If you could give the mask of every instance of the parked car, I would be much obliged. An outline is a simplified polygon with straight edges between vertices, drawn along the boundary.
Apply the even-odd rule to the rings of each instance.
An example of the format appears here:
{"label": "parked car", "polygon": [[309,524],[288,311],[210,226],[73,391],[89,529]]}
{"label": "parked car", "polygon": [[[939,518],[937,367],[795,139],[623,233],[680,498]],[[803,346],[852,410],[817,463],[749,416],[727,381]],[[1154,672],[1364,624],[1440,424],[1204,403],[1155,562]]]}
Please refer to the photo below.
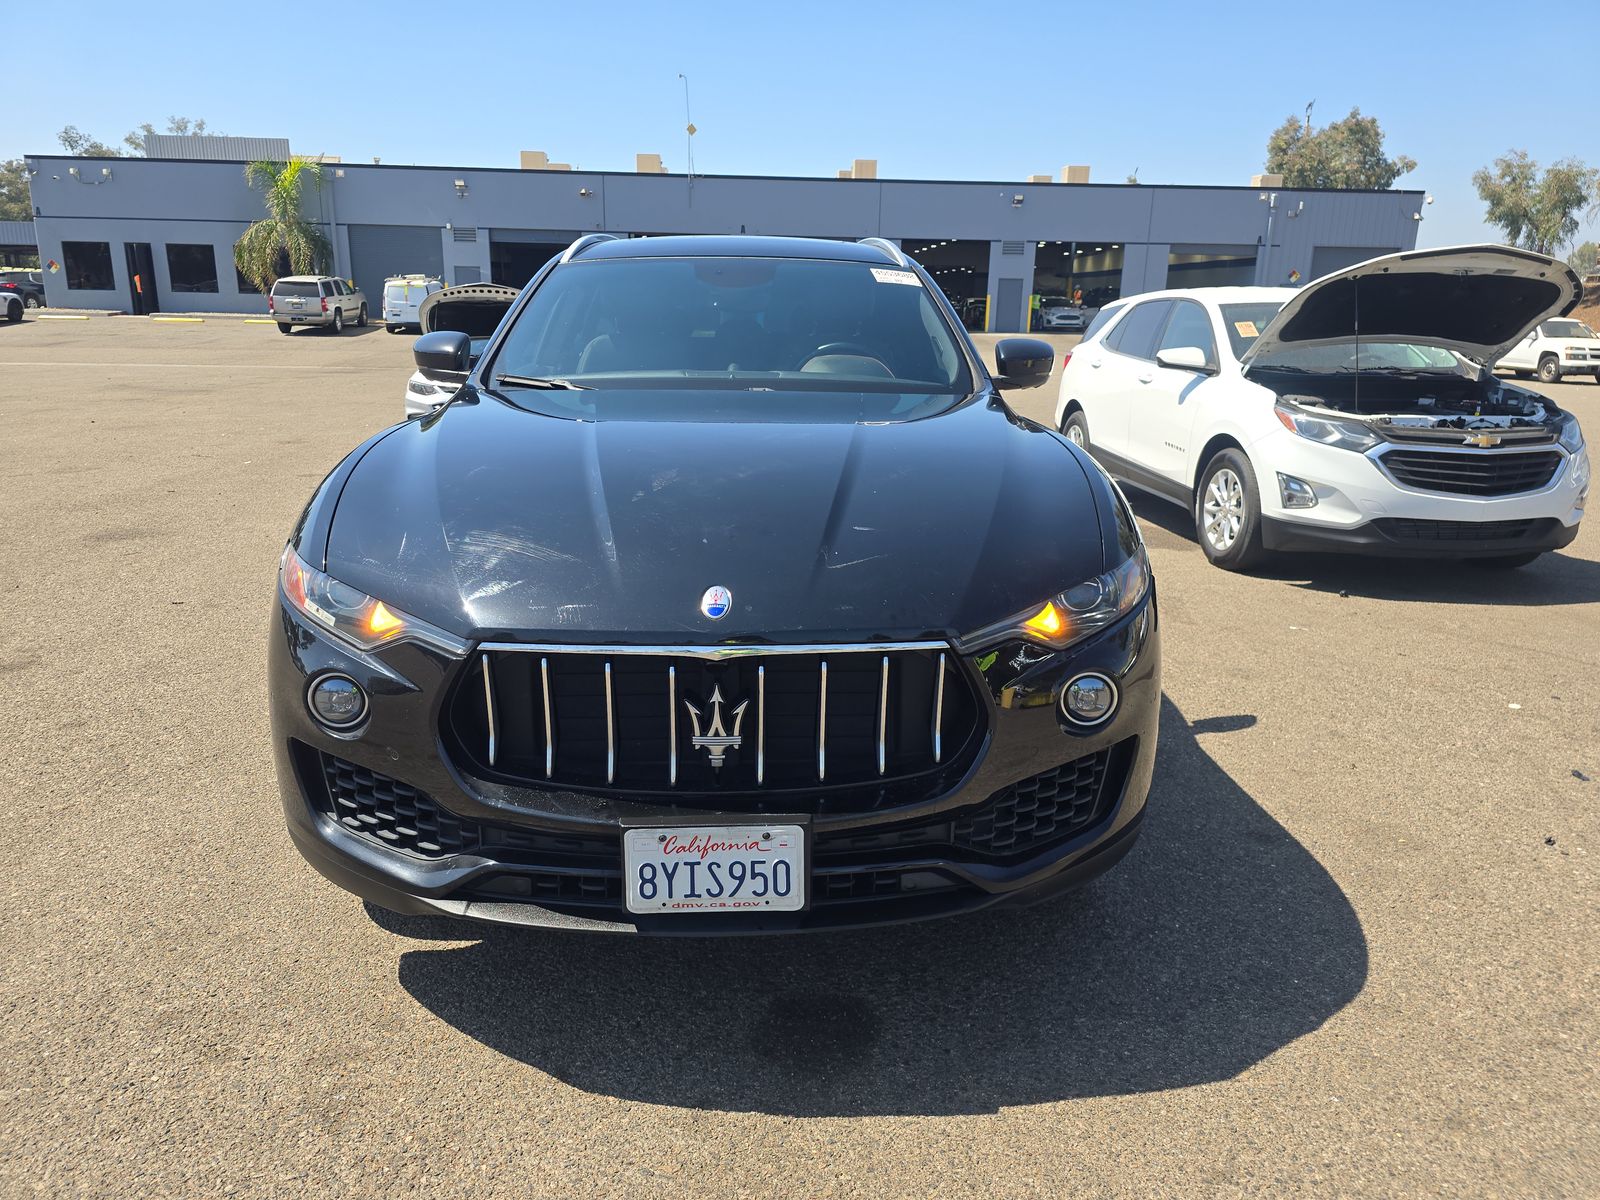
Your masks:
{"label": "parked car", "polygon": [[[433,292],[419,307],[419,321],[423,332],[453,331],[467,334],[470,340],[469,366],[475,364],[478,356],[518,295],[517,288],[495,284],[464,284]],[[425,370],[418,367],[408,380],[404,404],[407,418],[424,414],[446,403],[456,392],[463,382],[451,374]]]}
{"label": "parked car", "polygon": [[1273,550],[1326,550],[1468,558],[1513,568],[1572,541],[1582,520],[1591,467],[1577,419],[1544,396],[1498,379],[1487,369],[1540,322],[1572,309],[1579,295],[1577,276],[1552,258],[1506,247],[1475,246],[1389,255],[1322,278],[1301,289],[1207,288],[1151,293],[1106,306],[1062,371],[1056,421],[1069,438],[1090,450],[1112,474],[1190,510],[1203,553],[1219,567],[1245,569]]}
{"label": "parked car", "polygon": [[383,317],[388,333],[397,334],[409,329],[421,331],[419,309],[425,299],[443,289],[444,285],[438,278],[420,274],[391,276],[385,280],[383,299]]}
{"label": "parked car", "polygon": [[1041,298],[1037,313],[1037,328],[1046,331],[1063,331],[1082,330],[1086,322],[1083,309],[1064,297],[1046,296]]}
{"label": "parked car", "polygon": [[14,292],[0,290],[0,314],[7,323],[16,323],[22,321],[25,305],[20,295]]}
{"label": "parked car", "polygon": [[275,318],[280,332],[288,335],[300,325],[323,327],[340,334],[348,323],[364,327],[368,322],[368,306],[365,296],[352,282],[334,276],[284,276],[275,282],[268,297],[268,313]]}
{"label": "parked car", "polygon": [[9,268],[0,270],[0,290],[17,294],[22,298],[25,308],[33,309],[45,306],[45,289],[42,271],[34,269]]}
{"label": "parked car", "polygon": [[1050,377],[1052,348],[1035,338],[1000,339],[991,377],[932,278],[891,243],[732,236],[624,239],[590,233],[535,275],[473,365],[470,334],[440,330],[416,342],[417,366],[465,377],[457,398],[428,419],[400,423],[362,443],[318,487],[283,553],[268,655],[274,744],[289,832],[306,859],[329,879],[387,909],[516,925],[664,934],[736,934],[866,925],[1041,901],[1106,870],[1134,841],[1151,778],[1161,700],[1154,582],[1133,516],[1111,480],[1064,437],[1010,412],[996,390],[1038,386]]}
{"label": "parked car", "polygon": [[1535,373],[1541,382],[1554,383],[1568,375],[1587,375],[1600,383],[1600,335],[1581,321],[1573,319],[1553,319],[1542,322],[1495,363],[1498,368],[1512,371],[1521,378]]}

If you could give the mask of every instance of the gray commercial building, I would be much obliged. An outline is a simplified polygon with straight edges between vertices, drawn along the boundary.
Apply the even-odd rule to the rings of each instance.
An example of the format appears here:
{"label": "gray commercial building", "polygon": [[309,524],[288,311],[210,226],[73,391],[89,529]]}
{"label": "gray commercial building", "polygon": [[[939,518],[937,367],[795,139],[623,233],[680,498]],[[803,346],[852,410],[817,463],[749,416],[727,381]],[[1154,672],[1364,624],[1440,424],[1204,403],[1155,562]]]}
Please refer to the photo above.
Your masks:
{"label": "gray commercial building", "polygon": [[[1374,255],[1415,247],[1423,193],[1290,190],[1264,183],[1237,187],[1068,183],[680,175],[647,168],[637,172],[439,167],[324,162],[324,186],[306,191],[305,212],[326,228],[335,251],[332,272],[356,280],[377,310],[385,276],[425,271],[452,283],[492,280],[518,286],[573,237],[596,230],[626,235],[737,233],[892,239],[927,266],[973,327],[1007,332],[1025,327],[1040,296],[1080,297],[1086,305],[1162,287],[1244,283],[1293,284]],[[271,140],[173,139],[163,141],[216,157],[93,158],[29,155],[35,236],[50,305],[132,311],[262,312],[265,302],[233,268],[233,245],[251,221],[263,216],[262,196],[245,183],[243,159],[287,147]]]}

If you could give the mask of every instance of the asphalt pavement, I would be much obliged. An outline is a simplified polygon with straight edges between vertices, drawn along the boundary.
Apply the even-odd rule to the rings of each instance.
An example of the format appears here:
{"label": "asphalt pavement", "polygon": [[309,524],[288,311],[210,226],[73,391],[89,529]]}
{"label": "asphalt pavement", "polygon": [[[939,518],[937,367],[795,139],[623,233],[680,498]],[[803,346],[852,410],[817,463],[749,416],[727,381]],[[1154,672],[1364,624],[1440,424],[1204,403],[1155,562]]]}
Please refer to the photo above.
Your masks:
{"label": "asphalt pavement", "polygon": [[[0,327],[0,701],[6,858],[0,925],[0,1196],[975,1196],[1316,1195],[1591,1196],[1600,1193],[1600,895],[1595,876],[1600,786],[1600,519],[1569,548],[1520,571],[1306,556],[1242,577],[1208,567],[1180,510],[1135,498],[1161,589],[1166,691],[1158,765],[1142,841],[1114,872],[1064,901],[1035,909],[869,933],[706,943],[484,930],[372,911],[304,866],[284,835],[270,756],[262,664],[278,551],[313,486],[350,446],[399,417],[411,342],[375,327],[338,337],[224,320],[172,324],[103,316]],[[1600,386],[1584,381],[1550,389],[1598,434]],[[1054,387],[1018,396],[1021,411],[1048,420]]]}

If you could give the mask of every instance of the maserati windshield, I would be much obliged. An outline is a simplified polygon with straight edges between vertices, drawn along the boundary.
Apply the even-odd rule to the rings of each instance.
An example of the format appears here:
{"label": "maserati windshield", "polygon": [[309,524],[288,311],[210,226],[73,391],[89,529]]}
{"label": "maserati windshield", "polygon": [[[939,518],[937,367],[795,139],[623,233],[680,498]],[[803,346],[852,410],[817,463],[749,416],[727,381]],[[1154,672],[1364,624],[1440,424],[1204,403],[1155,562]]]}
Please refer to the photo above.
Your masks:
{"label": "maserati windshield", "polygon": [[[970,391],[972,383],[959,343],[919,276],[908,270],[852,262],[808,259],[707,257],[603,259],[560,266],[537,288],[484,375],[486,384],[521,403],[567,411],[606,405],[605,392],[628,391],[628,408],[641,407],[642,392],[690,388],[742,393],[747,404],[773,392],[849,395],[870,411],[862,415],[901,416]],[[583,392],[528,395],[519,391],[518,379],[581,383]]]}

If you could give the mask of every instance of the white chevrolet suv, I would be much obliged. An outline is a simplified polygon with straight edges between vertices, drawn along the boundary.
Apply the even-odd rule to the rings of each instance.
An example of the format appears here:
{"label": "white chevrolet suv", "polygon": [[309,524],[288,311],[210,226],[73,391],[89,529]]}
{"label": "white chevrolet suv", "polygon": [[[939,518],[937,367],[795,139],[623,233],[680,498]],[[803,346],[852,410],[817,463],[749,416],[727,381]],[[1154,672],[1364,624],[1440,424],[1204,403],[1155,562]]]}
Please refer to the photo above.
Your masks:
{"label": "white chevrolet suv", "polygon": [[1228,569],[1248,569],[1271,551],[1329,551],[1462,558],[1513,568],[1573,541],[1590,484],[1590,464],[1577,419],[1537,392],[1500,380],[1488,369],[1540,322],[1572,310],[1582,293],[1577,275],[1556,259],[1507,247],[1479,246],[1400,253],[1356,265],[1299,288],[1205,288],[1144,294],[1105,307],[1064,365],[1055,421],[1065,434],[1093,454],[1111,474],[1190,510],[1200,546],[1212,563]]}
{"label": "white chevrolet suv", "polygon": [[1568,376],[1586,374],[1600,383],[1600,335],[1581,321],[1573,319],[1555,319],[1542,322],[1496,363],[1497,369],[1514,371],[1520,378],[1535,372],[1542,383],[1555,383]]}

